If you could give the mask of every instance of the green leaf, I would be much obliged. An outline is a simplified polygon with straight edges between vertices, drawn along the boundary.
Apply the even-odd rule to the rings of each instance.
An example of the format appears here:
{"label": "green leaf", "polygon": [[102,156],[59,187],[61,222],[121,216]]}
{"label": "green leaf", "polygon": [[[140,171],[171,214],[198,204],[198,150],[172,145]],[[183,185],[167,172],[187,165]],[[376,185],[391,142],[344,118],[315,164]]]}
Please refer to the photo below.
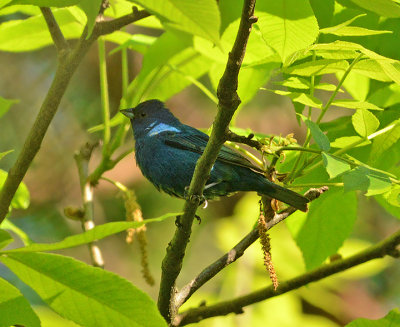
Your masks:
{"label": "green leaf", "polygon": [[[19,100],[11,99],[6,99],[0,96],[0,118],[6,113],[7,113],[11,106],[14,104],[19,102]],[[0,26],[0,32],[1,30],[1,24]]]}
{"label": "green leaf", "polygon": [[330,33],[335,32],[349,25],[356,20],[361,17],[363,17],[367,15],[365,14],[360,14],[344,22],[337,25],[321,29],[320,28],[320,33]]}
{"label": "green leaf", "polygon": [[27,299],[22,295],[18,289],[4,279],[0,278],[0,326],[13,326],[17,325],[21,326],[38,327],[42,326],[39,319],[31,307]]}
{"label": "green leaf", "polygon": [[[9,233],[3,229],[0,229],[0,249],[4,248],[5,247],[12,242],[13,242],[13,239]],[[1,323],[0,325],[1,327]]]}
{"label": "green leaf", "polygon": [[388,202],[388,196],[390,193],[390,191],[386,193],[378,195],[374,197],[376,201],[380,204],[380,206],[384,208],[386,212],[395,217],[399,219],[400,219],[400,207],[393,205],[392,204]]}
{"label": "green leaf", "polygon": [[180,56],[175,58],[177,61],[177,65],[174,64],[174,60],[171,61],[169,66],[164,67],[157,75],[152,84],[149,84],[142,97],[141,101],[149,99],[157,99],[164,101],[168,99],[188,86],[192,84],[192,80],[187,78],[187,76],[193,79],[197,79],[208,72],[210,68],[210,59],[204,57],[194,52],[194,49],[187,49],[186,53],[185,53]]}
{"label": "green leaf", "polygon": [[160,2],[159,0],[132,0],[139,4],[150,12],[158,16],[163,20],[165,25],[181,30],[190,34],[199,36],[209,40],[219,45],[220,15],[217,4],[214,0],[199,0],[195,1],[181,0],[165,0]]}
{"label": "green leaf", "polygon": [[[353,99],[359,101],[365,101],[368,95],[370,88],[371,80],[367,77],[357,73],[350,71],[343,83],[343,86]],[[338,72],[336,75],[338,80],[342,80],[343,76],[344,76],[344,72]]]}
{"label": "green leaf", "polygon": [[359,6],[375,13],[378,15],[386,17],[400,17],[400,6],[395,2],[391,0],[351,0],[353,2]]}
{"label": "green leaf", "polygon": [[[195,36],[193,41],[195,50],[214,61],[226,66],[227,59],[236,38],[240,22],[240,18],[230,23],[222,34],[220,42],[221,46],[216,48],[214,43],[208,40]],[[257,24],[256,23],[249,37],[246,47],[246,52],[243,61],[243,68],[249,65],[259,65],[266,62],[274,61],[279,62],[279,57],[275,55],[275,53],[270,46],[268,46],[265,42]]]}
{"label": "green leaf", "polygon": [[372,113],[365,109],[360,109],[356,111],[356,113],[352,115],[352,123],[354,128],[359,135],[363,137],[366,137],[376,131],[379,126],[380,123],[376,116],[372,114]]}
{"label": "green leaf", "polygon": [[400,85],[400,74],[399,65],[395,63],[386,62],[382,61],[378,61],[378,62],[387,76],[391,78],[394,82]]}
{"label": "green leaf", "polygon": [[286,220],[289,228],[296,242],[303,254],[307,270],[312,269],[323,263],[326,258],[333,254],[335,254],[352,231],[357,215],[357,200],[355,192],[342,194],[342,191],[330,191],[325,193],[318,199],[311,203],[308,214],[297,212]]}
{"label": "green leaf", "polygon": [[282,62],[285,62],[287,58],[295,52],[303,49],[312,44],[317,38],[319,29],[318,24],[308,0],[274,0],[276,1],[261,2],[257,4],[257,10],[256,15],[258,18],[258,25],[266,43],[277,51],[282,59]]}
{"label": "green leaf", "polygon": [[324,151],[329,151],[330,147],[330,143],[328,137],[323,133],[318,125],[314,122],[308,119],[302,119],[304,120],[312,135],[319,148]]}
{"label": "green leaf", "polygon": [[[42,15],[38,15],[21,20],[14,20],[2,23],[0,26],[0,51],[18,52],[37,50],[53,43],[44,19]],[[53,11],[54,16],[58,23],[66,39],[77,38],[80,36],[84,26],[79,22],[73,13],[72,9],[68,8],[54,10]]]}
{"label": "green leaf", "polygon": [[130,34],[122,31],[118,31],[111,34],[107,34],[104,39],[121,45],[109,52],[109,56],[125,48],[128,48],[134,50],[143,54],[145,54],[150,46],[158,39],[155,37],[143,34]]}
{"label": "green leaf", "polygon": [[396,120],[398,121],[393,122],[393,128],[390,129],[385,133],[374,138],[370,155],[369,163],[374,163],[380,156],[391,148],[400,138],[400,120]]}
{"label": "green leaf", "polygon": [[152,326],[168,326],[159,313],[155,304],[149,296],[124,279],[115,274],[102,269],[93,267],[71,258],[59,255],[43,253],[10,253],[0,257],[1,261],[25,283],[31,287],[52,309],[62,316],[86,327],[131,326]]}
{"label": "green leaf", "polygon": [[87,38],[89,38],[93,30],[94,26],[96,22],[96,19],[99,13],[102,2],[102,0],[92,0],[88,1],[80,1],[78,5],[85,13],[87,17],[87,27],[88,31]]}
{"label": "green leaf", "polygon": [[0,226],[4,229],[9,230],[16,234],[21,239],[24,244],[25,245],[29,245],[33,243],[33,242],[25,232],[21,229],[15,225],[7,218],[5,219],[4,219]]}
{"label": "green leaf", "polygon": [[7,150],[9,151],[1,152],[0,155],[0,160],[6,156],[7,155],[13,152],[15,150]]}
{"label": "green leaf", "polygon": [[[141,101],[144,93],[148,91],[148,89],[154,87],[157,80],[160,81],[162,76],[172,72],[171,68],[166,67],[170,64],[179,68],[183,64],[189,65],[198,55],[190,46],[191,40],[188,36],[181,32],[175,33],[176,32],[167,31],[158,38],[148,49],[144,57],[141,71],[128,87],[126,103],[135,106]],[[112,119],[110,123],[114,120],[118,120],[118,123],[122,122],[123,115],[119,114]],[[178,79],[184,80],[183,76],[179,76]],[[185,86],[191,82],[185,81]],[[160,57],[160,53],[164,54]],[[189,72],[183,71],[187,74]]]}
{"label": "green leaf", "polygon": [[59,7],[57,8],[72,6],[85,1],[79,0],[12,0],[11,2],[7,4],[8,6],[17,5],[32,5],[42,7]]}
{"label": "green leaf", "polygon": [[366,16],[366,14],[362,14],[352,18],[342,23],[332,27],[328,27],[320,30],[320,33],[325,34],[331,34],[339,36],[359,36],[376,35],[380,34],[393,33],[392,31],[378,30],[372,30],[356,26],[349,26],[352,22],[361,17]]}
{"label": "green leaf", "polygon": [[280,95],[287,96],[293,101],[299,103],[312,107],[317,108],[321,108],[322,106],[322,101],[315,97],[305,93],[292,92],[279,90],[270,90],[276,94]]}
{"label": "green leaf", "polygon": [[[15,194],[11,203],[11,207],[17,209],[27,209],[30,203],[30,197],[29,192],[25,184],[21,183],[18,188]],[[0,189],[2,188],[5,181],[7,177],[7,172],[4,171],[0,169]]]}
{"label": "green leaf", "polygon": [[372,320],[364,318],[360,318],[353,321],[346,325],[346,327],[399,327],[400,325],[400,313],[399,309],[393,309],[384,317],[380,319],[374,320]]}
{"label": "green leaf", "polygon": [[335,73],[339,71],[345,71],[349,66],[348,62],[344,60],[326,59],[317,60],[308,62],[284,68],[283,73],[303,76],[320,75]]}
{"label": "green leaf", "polygon": [[334,148],[344,148],[354,144],[354,142],[358,144],[353,146],[355,147],[359,147],[371,144],[371,142],[359,136],[347,136],[343,137],[340,137],[331,142],[331,147]]}
{"label": "green leaf", "polygon": [[368,99],[369,102],[374,104],[380,107],[385,108],[392,106],[396,104],[400,103],[400,85],[393,83],[391,84],[386,86],[379,89],[371,95]]}
{"label": "green leaf", "polygon": [[333,106],[341,107],[351,109],[362,109],[379,110],[383,110],[383,108],[381,108],[373,104],[366,101],[357,101],[349,99],[342,99],[340,100],[334,100],[332,103]]}
{"label": "green leaf", "polygon": [[97,226],[83,233],[67,237],[62,241],[54,243],[36,243],[20,248],[7,251],[7,253],[23,252],[27,252],[50,251],[74,247],[92,242],[120,232],[130,228],[138,228],[149,223],[162,221],[170,217],[179,215],[182,213],[169,213],[157,218],[147,219],[141,222],[112,222]]}
{"label": "green leaf", "polygon": [[359,190],[366,192],[366,196],[381,194],[386,192],[390,189],[392,185],[389,176],[381,172],[362,166],[358,166],[350,171],[343,175],[344,188],[345,192]]}
{"label": "green leaf", "polygon": [[383,70],[382,66],[375,60],[369,59],[365,59],[367,60],[361,60],[355,64],[352,70],[352,72],[354,72],[379,81],[387,82],[391,82],[392,80]]}
{"label": "green leaf", "polygon": [[328,34],[333,34],[339,36],[368,36],[373,35],[388,34],[393,33],[393,31],[385,30],[373,30],[361,27],[355,26],[347,26],[335,31],[322,31],[321,29],[321,33]]}
{"label": "green leaf", "polygon": [[[303,90],[307,90],[310,89],[310,82],[303,78],[292,76],[290,76],[290,77],[281,82],[277,82],[274,84],[282,85],[286,87],[291,88]],[[317,89],[327,91],[333,91],[336,89],[336,85],[328,83],[319,83],[314,86],[314,89]],[[343,93],[344,91],[340,89],[339,88],[339,92]]]}
{"label": "green leaf", "polygon": [[323,163],[331,179],[336,177],[341,174],[351,169],[351,167],[349,163],[336,156],[332,155],[328,153],[322,152],[322,155]]}

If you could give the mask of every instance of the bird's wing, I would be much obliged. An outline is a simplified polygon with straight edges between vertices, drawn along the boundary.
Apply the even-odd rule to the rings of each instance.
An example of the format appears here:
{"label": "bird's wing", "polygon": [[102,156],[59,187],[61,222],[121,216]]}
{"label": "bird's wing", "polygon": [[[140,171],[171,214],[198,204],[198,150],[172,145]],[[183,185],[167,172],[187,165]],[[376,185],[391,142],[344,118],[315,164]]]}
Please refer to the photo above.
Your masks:
{"label": "bird's wing", "polygon": [[[207,144],[209,138],[207,134],[201,132],[195,129],[192,131],[180,133],[166,132],[159,136],[164,140],[165,144],[173,147],[202,154]],[[231,164],[248,168],[258,173],[265,173],[262,169],[252,164],[250,161],[234,150],[228,147],[223,145],[218,155],[217,160],[225,162]]]}

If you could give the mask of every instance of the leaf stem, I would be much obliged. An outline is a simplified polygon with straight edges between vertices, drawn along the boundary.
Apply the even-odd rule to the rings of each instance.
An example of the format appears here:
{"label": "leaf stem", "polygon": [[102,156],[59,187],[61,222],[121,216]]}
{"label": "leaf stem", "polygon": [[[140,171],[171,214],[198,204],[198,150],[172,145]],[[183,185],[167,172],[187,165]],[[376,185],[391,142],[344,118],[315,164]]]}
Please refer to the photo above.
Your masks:
{"label": "leaf stem", "polygon": [[103,37],[99,37],[98,42],[99,61],[100,83],[101,100],[102,110],[102,114],[104,127],[103,132],[103,157],[106,157],[110,155],[108,147],[110,140],[110,116],[109,97],[108,88],[107,71],[106,56],[105,45],[105,41]]}

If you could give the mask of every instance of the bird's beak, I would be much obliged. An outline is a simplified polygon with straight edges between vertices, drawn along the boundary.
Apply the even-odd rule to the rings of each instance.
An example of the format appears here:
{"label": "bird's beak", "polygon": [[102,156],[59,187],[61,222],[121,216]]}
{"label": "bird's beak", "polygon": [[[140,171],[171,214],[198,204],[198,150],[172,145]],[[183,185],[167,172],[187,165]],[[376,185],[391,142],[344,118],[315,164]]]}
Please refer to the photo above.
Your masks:
{"label": "bird's beak", "polygon": [[129,108],[131,109],[126,109],[119,111],[123,114],[130,119],[134,119],[134,111],[133,113],[134,108]]}

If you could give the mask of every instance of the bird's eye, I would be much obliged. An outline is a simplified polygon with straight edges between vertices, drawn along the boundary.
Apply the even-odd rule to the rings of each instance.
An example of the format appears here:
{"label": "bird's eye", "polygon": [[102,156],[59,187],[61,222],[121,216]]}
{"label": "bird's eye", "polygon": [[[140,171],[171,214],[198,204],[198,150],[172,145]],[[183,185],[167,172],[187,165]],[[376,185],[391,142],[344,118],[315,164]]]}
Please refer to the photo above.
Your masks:
{"label": "bird's eye", "polygon": [[145,117],[146,115],[146,113],[141,113],[140,115],[141,117]]}

